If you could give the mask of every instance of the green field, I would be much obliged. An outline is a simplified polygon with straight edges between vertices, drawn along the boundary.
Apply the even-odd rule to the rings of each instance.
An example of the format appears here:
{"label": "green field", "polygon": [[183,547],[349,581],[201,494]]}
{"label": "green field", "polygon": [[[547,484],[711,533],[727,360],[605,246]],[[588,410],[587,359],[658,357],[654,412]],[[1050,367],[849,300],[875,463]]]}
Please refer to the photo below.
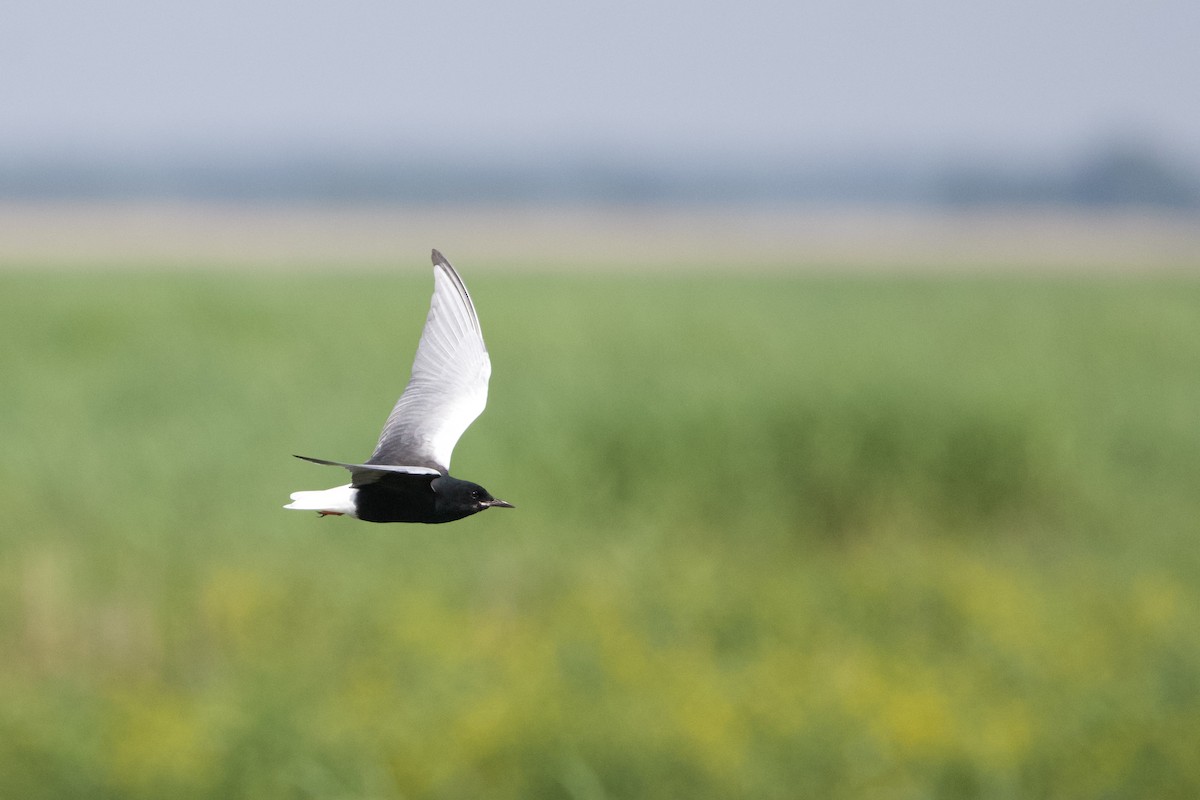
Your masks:
{"label": "green field", "polygon": [[350,275],[0,274],[0,798],[1197,798],[1200,783],[1200,281],[1180,279],[510,276],[465,265],[495,364],[489,408],[458,445],[453,471],[519,506],[443,526],[381,526],[282,510],[290,491],[342,483],[343,473],[292,459],[292,452],[346,461],[365,458],[406,376],[433,284],[427,267]]}

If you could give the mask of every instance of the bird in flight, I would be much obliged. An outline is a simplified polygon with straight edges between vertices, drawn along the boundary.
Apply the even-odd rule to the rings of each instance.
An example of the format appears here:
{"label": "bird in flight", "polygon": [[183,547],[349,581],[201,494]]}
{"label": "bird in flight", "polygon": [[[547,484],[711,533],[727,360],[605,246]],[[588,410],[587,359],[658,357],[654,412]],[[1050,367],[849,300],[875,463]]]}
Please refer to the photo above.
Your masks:
{"label": "bird in flight", "polygon": [[387,419],[373,454],[362,465],[298,456],[306,461],[348,469],[352,477],[351,483],[322,491],[299,491],[291,494],[292,502],[283,508],[316,511],[322,516],[345,515],[372,522],[442,523],[457,520],[492,507],[513,508],[511,504],[495,498],[483,486],[449,476],[451,453],[460,436],[485,408],[491,367],[476,311],[463,280],[439,251],[432,250],[435,284],[430,309],[414,360],[410,380]]}

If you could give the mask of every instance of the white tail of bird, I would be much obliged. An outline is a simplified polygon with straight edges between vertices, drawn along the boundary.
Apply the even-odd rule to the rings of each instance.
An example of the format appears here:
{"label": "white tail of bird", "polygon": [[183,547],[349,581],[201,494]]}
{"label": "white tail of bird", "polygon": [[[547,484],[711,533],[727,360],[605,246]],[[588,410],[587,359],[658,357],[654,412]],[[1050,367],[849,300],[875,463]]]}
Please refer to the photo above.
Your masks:
{"label": "white tail of bird", "polygon": [[317,511],[324,514],[336,514],[356,517],[355,497],[357,493],[357,489],[348,484],[326,490],[294,492],[290,495],[292,502],[283,508],[289,509]]}

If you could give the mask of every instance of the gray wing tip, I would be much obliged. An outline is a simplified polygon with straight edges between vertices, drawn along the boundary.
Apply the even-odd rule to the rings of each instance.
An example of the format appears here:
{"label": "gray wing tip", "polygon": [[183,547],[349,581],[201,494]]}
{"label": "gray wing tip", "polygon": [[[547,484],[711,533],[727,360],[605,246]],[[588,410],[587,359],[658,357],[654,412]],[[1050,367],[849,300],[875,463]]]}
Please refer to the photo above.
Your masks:
{"label": "gray wing tip", "polygon": [[443,273],[449,277],[462,299],[468,310],[474,326],[478,329],[478,320],[470,294],[463,280],[451,263],[445,258],[439,250],[433,249],[431,253],[435,271],[441,269]]}
{"label": "gray wing tip", "polygon": [[440,269],[452,278],[453,282],[461,293],[469,297],[465,284],[461,277],[453,266],[438,249],[432,249],[432,260],[435,270]]}
{"label": "gray wing tip", "polygon": [[295,458],[318,464],[336,466],[341,466],[340,462],[333,462],[322,459],[295,454],[292,454]]}
{"label": "gray wing tip", "polygon": [[452,278],[455,284],[463,294],[468,294],[466,290],[465,284],[453,266],[438,249],[433,249],[431,252],[433,265],[435,270],[440,269]]}

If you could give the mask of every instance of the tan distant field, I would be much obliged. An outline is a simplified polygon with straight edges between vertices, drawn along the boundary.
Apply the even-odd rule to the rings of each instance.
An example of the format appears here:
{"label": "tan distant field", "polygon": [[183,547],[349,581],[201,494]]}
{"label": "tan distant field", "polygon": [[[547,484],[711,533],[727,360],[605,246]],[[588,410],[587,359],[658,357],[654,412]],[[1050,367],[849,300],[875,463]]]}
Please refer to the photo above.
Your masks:
{"label": "tan distant field", "polygon": [[438,246],[458,261],[473,266],[537,271],[592,268],[775,271],[798,269],[822,271],[979,271],[996,269],[1054,273],[1200,272],[1200,218],[1184,214],[1120,212],[1090,213],[1056,210],[941,212],[812,208],[752,209],[457,207],[323,207],[210,204],[8,204],[0,204],[0,268],[165,268],[376,269],[399,263],[422,261],[426,249]]}

